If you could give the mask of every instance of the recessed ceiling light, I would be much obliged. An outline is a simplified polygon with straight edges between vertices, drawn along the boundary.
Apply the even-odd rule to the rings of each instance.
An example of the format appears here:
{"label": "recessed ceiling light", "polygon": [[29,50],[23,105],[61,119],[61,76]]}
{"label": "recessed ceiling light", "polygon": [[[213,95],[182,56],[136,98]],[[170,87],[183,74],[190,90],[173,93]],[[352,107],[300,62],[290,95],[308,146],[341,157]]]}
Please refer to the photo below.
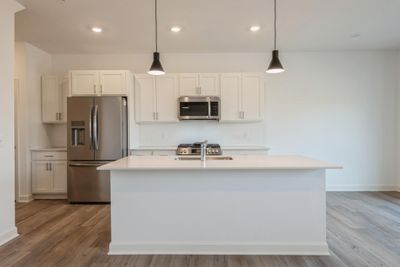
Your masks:
{"label": "recessed ceiling light", "polygon": [[176,33],[180,32],[181,31],[181,27],[177,26],[172,26],[174,27],[171,27],[170,31]]}
{"label": "recessed ceiling light", "polygon": [[258,25],[254,25],[250,27],[250,31],[252,32],[256,32],[260,30],[262,28]]}
{"label": "recessed ceiling light", "polygon": [[102,28],[98,27],[92,27],[92,29],[91,30],[96,33],[100,33],[104,30]]}

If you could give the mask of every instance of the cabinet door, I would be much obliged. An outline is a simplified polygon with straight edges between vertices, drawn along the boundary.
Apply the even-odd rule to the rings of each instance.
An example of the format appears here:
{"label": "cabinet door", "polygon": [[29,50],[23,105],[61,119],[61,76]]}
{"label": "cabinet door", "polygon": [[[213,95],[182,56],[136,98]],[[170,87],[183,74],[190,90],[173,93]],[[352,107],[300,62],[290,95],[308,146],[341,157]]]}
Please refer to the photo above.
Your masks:
{"label": "cabinet door", "polygon": [[136,122],[153,122],[155,119],[155,80],[154,76],[144,74],[142,75],[135,75],[135,112]]}
{"label": "cabinet door", "polygon": [[72,96],[83,96],[98,95],[100,94],[99,81],[99,72],[97,71],[71,71],[70,74],[70,92]]}
{"label": "cabinet door", "polygon": [[103,95],[127,95],[127,84],[128,86],[127,79],[127,75],[126,71],[101,71],[100,74],[100,93]]}
{"label": "cabinet door", "polygon": [[65,77],[62,82],[60,88],[60,113],[59,118],[60,122],[65,123],[67,122],[67,107],[68,89],[68,79],[69,78]]}
{"label": "cabinet door", "polygon": [[220,80],[221,84],[221,121],[237,121],[242,119],[241,114],[242,109],[241,104],[241,73],[235,73],[233,74],[221,74]]}
{"label": "cabinet door", "polygon": [[262,74],[242,74],[242,116],[243,120],[254,121],[261,120],[263,116],[264,102],[264,79]]}
{"label": "cabinet door", "polygon": [[220,91],[219,74],[211,73],[201,73],[203,74],[199,74],[199,80],[200,94],[204,96],[218,96],[220,95]]}
{"label": "cabinet door", "polygon": [[52,189],[52,179],[53,175],[48,162],[38,161],[33,161],[32,164],[32,192],[35,193],[51,193]]}
{"label": "cabinet door", "polygon": [[156,86],[155,84],[156,92],[156,120],[162,122],[174,122],[178,121],[177,116],[177,84],[178,78],[177,80],[177,75],[170,74],[156,77]]}
{"label": "cabinet door", "polygon": [[198,82],[198,74],[194,73],[184,73],[179,75],[179,84],[180,96],[190,96],[201,95],[201,93]]}
{"label": "cabinet door", "polygon": [[60,93],[60,89],[58,77],[54,75],[43,75],[42,78],[42,122],[47,123],[55,123],[59,122],[60,104],[60,100],[61,98]]}
{"label": "cabinet door", "polygon": [[55,193],[66,193],[67,191],[67,162],[65,161],[55,161],[50,163],[53,176],[52,183],[52,191]]}

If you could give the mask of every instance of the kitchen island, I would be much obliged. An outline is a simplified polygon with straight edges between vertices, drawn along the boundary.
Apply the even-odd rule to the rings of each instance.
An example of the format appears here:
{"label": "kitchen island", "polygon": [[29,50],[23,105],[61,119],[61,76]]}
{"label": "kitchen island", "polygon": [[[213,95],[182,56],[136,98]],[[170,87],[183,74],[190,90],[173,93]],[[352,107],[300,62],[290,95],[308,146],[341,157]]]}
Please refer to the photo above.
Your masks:
{"label": "kitchen island", "polygon": [[265,255],[269,254],[290,255],[329,255],[326,239],[326,213],[325,170],[340,168],[338,166],[301,156],[238,156],[218,159],[210,158],[204,162],[197,159],[173,156],[132,156],[101,166],[98,170],[111,170],[111,232],[110,255],[161,254],[210,254]]}

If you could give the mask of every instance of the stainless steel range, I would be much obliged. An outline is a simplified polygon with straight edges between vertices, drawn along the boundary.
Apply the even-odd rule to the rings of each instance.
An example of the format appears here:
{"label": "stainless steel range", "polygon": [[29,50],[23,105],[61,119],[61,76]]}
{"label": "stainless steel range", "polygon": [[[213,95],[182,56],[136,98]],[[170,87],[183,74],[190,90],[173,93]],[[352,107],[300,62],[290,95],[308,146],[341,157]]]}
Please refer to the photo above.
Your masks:
{"label": "stainless steel range", "polygon": [[[182,144],[178,145],[176,152],[177,155],[201,155],[201,148],[202,142],[195,142],[197,143],[189,144]],[[206,150],[206,154],[209,155],[222,155],[222,150],[219,144],[207,144]]]}

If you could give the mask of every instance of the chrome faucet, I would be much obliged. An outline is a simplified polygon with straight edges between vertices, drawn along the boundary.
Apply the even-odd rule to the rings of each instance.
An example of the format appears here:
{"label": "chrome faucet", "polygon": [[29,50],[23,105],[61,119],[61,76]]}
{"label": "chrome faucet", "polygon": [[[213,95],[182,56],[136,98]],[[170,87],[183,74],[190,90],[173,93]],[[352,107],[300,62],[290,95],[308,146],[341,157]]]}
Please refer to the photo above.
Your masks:
{"label": "chrome faucet", "polygon": [[205,161],[206,160],[207,148],[208,142],[209,141],[205,140],[201,143],[201,161]]}

